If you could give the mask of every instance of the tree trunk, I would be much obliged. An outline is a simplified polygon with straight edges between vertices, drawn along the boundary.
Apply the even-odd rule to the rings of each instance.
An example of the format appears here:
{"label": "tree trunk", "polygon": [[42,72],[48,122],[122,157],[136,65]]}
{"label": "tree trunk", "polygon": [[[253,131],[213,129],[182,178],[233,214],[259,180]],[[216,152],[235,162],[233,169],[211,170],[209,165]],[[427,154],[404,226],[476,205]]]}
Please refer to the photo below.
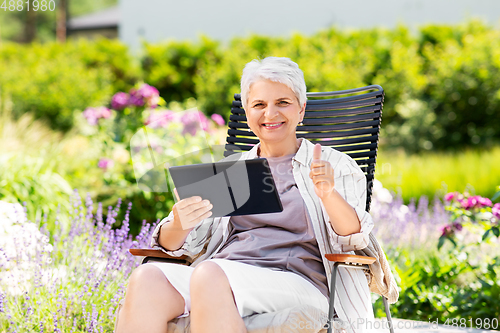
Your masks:
{"label": "tree trunk", "polygon": [[26,15],[24,39],[26,43],[29,43],[33,41],[36,37],[36,17],[37,13],[36,11],[29,9],[31,10],[26,11]]}
{"label": "tree trunk", "polygon": [[68,0],[59,0],[57,10],[56,36],[56,37],[59,42],[65,42],[66,40],[67,33],[66,28],[66,23],[68,19],[67,15],[68,11]]}

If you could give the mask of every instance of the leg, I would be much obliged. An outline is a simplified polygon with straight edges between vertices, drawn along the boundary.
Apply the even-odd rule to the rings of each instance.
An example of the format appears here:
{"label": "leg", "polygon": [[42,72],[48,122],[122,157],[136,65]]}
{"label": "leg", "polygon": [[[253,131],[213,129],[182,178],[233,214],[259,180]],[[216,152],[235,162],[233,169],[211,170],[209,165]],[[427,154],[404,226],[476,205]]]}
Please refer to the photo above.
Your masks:
{"label": "leg", "polygon": [[117,326],[116,333],[142,332],[153,333],[166,333],[168,322],[184,312],[184,299],[174,287],[170,283],[163,272],[155,266],[150,264],[145,264],[138,267],[131,275],[127,289],[124,303],[119,315],[119,319]]}
{"label": "leg", "polygon": [[196,267],[191,277],[190,285],[191,305],[191,329],[193,333],[208,332],[220,333],[223,332],[246,332],[246,328],[242,319],[237,309],[229,282],[223,270],[217,264],[210,262],[204,262]]}

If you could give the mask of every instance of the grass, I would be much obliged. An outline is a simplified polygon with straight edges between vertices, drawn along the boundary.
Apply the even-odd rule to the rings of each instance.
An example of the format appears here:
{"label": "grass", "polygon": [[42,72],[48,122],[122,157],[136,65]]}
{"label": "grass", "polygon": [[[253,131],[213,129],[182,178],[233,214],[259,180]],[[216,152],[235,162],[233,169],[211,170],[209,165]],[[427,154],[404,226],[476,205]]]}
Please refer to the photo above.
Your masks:
{"label": "grass", "polygon": [[500,184],[500,146],[487,150],[470,149],[455,153],[449,152],[431,152],[415,155],[407,154],[401,151],[387,151],[382,148],[379,152],[375,177],[387,188],[401,195],[407,204],[411,198],[418,198],[423,195],[432,198],[436,195],[443,196],[446,192],[468,190],[469,192],[491,198]]}

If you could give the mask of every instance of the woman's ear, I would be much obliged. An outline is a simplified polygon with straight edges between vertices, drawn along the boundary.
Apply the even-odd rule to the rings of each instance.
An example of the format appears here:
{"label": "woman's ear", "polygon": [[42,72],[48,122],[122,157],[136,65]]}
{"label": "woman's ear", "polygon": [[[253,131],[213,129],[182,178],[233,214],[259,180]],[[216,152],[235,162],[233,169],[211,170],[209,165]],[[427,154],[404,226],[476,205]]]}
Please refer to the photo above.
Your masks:
{"label": "woman's ear", "polygon": [[302,122],[304,118],[305,114],[306,104],[308,102],[305,102],[302,107],[299,113],[300,117],[300,122]]}

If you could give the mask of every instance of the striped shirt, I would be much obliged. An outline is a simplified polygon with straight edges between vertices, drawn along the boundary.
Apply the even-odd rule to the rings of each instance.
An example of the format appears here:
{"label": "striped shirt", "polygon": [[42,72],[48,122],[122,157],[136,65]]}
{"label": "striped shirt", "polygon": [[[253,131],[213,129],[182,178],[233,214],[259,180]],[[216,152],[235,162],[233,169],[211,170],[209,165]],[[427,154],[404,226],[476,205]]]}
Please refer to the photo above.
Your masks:
{"label": "striped shirt", "polygon": [[[354,254],[354,250],[361,250],[368,246],[370,239],[369,235],[373,227],[373,221],[369,213],[365,211],[366,197],[366,177],[355,161],[347,155],[329,147],[322,147],[321,159],[329,162],[334,170],[335,189],[356,211],[361,227],[359,233],[343,236],[336,234],[329,222],[328,214],[320,199],[315,193],[313,183],[309,176],[313,153],[314,144],[303,138],[300,146],[292,162],[293,175],[300,193],[303,198],[310,217],[325,269],[329,289],[331,284],[331,273],[333,264],[324,257],[326,253],[343,253]],[[194,266],[204,260],[212,258],[226,242],[229,235],[229,217],[215,218],[209,218],[202,221],[189,233],[183,245],[178,250],[170,251],[161,247],[158,242],[160,226],[174,219],[172,212],[156,226],[150,246],[161,248],[165,252],[173,256],[187,255],[196,258],[192,264]],[[358,318],[365,320],[373,320],[373,311],[367,279],[362,270],[338,267],[335,297],[335,309],[339,319],[343,321],[356,323]],[[250,159],[257,158],[258,144],[249,151],[228,157],[228,159]],[[350,328],[355,332],[361,332],[362,329]]]}

